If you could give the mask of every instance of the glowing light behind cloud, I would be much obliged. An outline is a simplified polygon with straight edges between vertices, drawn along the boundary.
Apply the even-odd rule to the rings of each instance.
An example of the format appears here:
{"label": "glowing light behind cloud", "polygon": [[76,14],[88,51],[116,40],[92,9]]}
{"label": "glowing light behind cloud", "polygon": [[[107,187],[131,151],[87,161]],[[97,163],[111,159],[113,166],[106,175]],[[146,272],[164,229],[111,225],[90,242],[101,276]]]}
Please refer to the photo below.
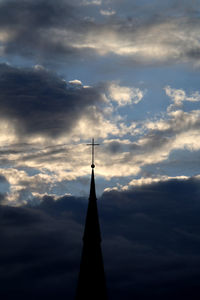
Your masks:
{"label": "glowing light behind cloud", "polygon": [[[2,57],[0,80],[1,105],[0,114],[0,150],[1,172],[11,184],[6,198],[13,202],[17,199],[28,199],[38,194],[57,194],[59,189],[67,193],[71,193],[69,182],[88,179],[90,171],[90,152],[85,145],[92,137],[98,138],[101,145],[97,151],[96,162],[96,175],[109,186],[119,185],[121,180],[126,181],[125,186],[132,180],[140,180],[144,183],[152,178],[161,176],[174,177],[168,174],[168,168],[171,163],[171,156],[184,152],[194,154],[200,151],[199,131],[200,127],[199,110],[200,93],[197,84],[191,87],[184,83],[191,78],[183,79],[188,67],[192,74],[194,65],[196,73],[199,66],[200,32],[198,14],[198,7],[190,2],[190,7],[184,2],[178,10],[171,3],[155,5],[151,3],[145,4],[130,1],[76,0],[72,3],[68,1],[60,1],[59,5],[51,1],[27,1],[19,1],[13,7],[13,2],[1,0],[0,5],[0,49]],[[178,70],[175,77],[173,71],[179,67],[185,69]],[[10,12],[5,19],[5,12]],[[161,164],[166,166],[163,171]],[[40,181],[42,186],[37,189]],[[45,18],[40,16],[45,12]]]}

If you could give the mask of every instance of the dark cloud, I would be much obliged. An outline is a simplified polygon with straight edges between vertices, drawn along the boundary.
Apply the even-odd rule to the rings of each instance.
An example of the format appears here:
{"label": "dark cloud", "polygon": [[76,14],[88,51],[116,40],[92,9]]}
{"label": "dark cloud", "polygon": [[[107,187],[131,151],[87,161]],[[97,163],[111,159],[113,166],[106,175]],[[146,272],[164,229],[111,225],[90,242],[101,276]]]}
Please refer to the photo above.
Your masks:
{"label": "dark cloud", "polygon": [[[104,193],[98,202],[103,241],[102,245],[109,295],[109,299],[178,299],[198,299],[200,295],[199,287],[200,275],[199,269],[200,265],[200,223],[199,219],[200,207],[200,184],[199,180],[192,178],[188,180],[175,180],[137,187],[122,192],[114,191]],[[15,208],[4,206],[0,206],[0,237],[1,241],[0,254],[1,270],[0,274],[1,286],[1,298],[11,300],[15,294],[15,299],[56,299],[72,299],[76,288],[82,241],[83,227],[87,205],[87,199],[64,196],[56,201],[51,196],[45,196],[39,206],[33,207],[28,206]]]}
{"label": "dark cloud", "polygon": [[81,226],[71,218],[70,213],[65,210],[57,219],[46,213],[42,210],[37,210],[33,208],[22,208],[0,207],[0,217],[1,229],[0,234],[1,238],[0,261],[1,273],[0,271],[1,285],[0,294],[2,299],[27,299],[27,297],[31,299],[54,299],[58,297],[60,299],[72,299],[73,297],[76,284],[79,261],[75,259],[80,256]]}
{"label": "dark cloud", "polygon": [[57,136],[65,132],[69,132],[71,128],[87,110],[88,106],[93,105],[102,100],[100,92],[97,88],[85,88],[82,86],[75,87],[67,83],[56,75],[44,70],[16,68],[5,65],[0,65],[0,95],[1,99],[0,106],[0,118],[4,119],[8,119],[11,124],[15,126],[17,132],[20,136],[33,134],[37,134],[49,136]]}
{"label": "dark cloud", "polygon": [[[0,2],[0,29],[7,34],[7,38],[3,38],[2,43],[4,56],[10,58],[14,55],[31,58],[40,63],[47,63],[48,65],[57,64],[69,58],[68,62],[75,58],[90,58],[95,54],[97,56],[105,50],[106,54],[114,53],[118,55],[118,51],[122,46],[128,42],[133,41],[132,48],[142,38],[146,49],[150,48],[154,45],[163,48],[169,49],[171,55],[166,53],[165,58],[161,57],[161,62],[172,61],[178,61],[193,58],[199,60],[196,49],[197,34],[192,41],[187,39],[188,33],[192,28],[199,28],[199,5],[192,3],[188,4],[177,1],[167,1],[163,3],[156,1],[149,3],[125,1],[122,6],[121,1],[116,1],[112,4],[112,8],[116,11],[116,15],[109,18],[102,18],[97,8],[81,5],[82,1],[68,1],[60,0],[55,3],[55,1],[38,0],[38,1],[31,0],[27,1],[23,0],[4,0]],[[128,56],[128,62],[143,64],[147,57],[150,52],[143,53]],[[104,48],[100,46],[104,39],[104,35],[108,40],[110,37],[110,33],[116,35],[117,39],[112,41],[113,47],[107,45],[106,43]],[[151,60],[160,64],[160,58],[152,54]],[[173,23],[175,29],[176,35],[173,34],[173,30],[169,29],[168,23]],[[155,28],[158,28],[159,34],[155,34]],[[127,54],[120,55],[127,58]],[[105,3],[104,9],[108,9]],[[99,41],[95,38],[99,35]],[[182,31],[181,38],[178,37]],[[144,51],[142,46],[140,52]]]}
{"label": "dark cloud", "polygon": [[[12,59],[13,55],[18,55],[25,58],[33,59],[37,62],[55,66],[59,62],[66,63],[66,59],[69,64],[71,59],[75,58],[75,59],[95,53],[95,51],[89,48],[80,50],[72,43],[75,35],[79,37],[86,34],[97,26],[92,22],[86,19],[84,13],[84,7],[81,7],[81,1],[77,0],[72,2],[67,0],[58,0],[56,3],[52,0],[40,0],[36,1],[32,0],[18,0],[4,1],[4,0],[0,2],[0,28],[2,31],[7,33],[8,37],[5,42],[1,42],[4,48],[4,56],[8,57],[8,59]],[[76,41],[79,42],[78,38]]]}
{"label": "dark cloud", "polygon": [[[172,299],[182,298],[186,299],[189,297],[193,299],[195,293],[199,296],[198,286],[200,278],[199,267],[200,259],[199,255],[200,245],[199,233],[200,225],[199,221],[200,197],[200,185],[199,180],[191,179],[186,181],[176,180],[149,185],[131,188],[128,191],[120,192],[115,191],[107,192],[102,196],[102,202],[101,206],[103,210],[104,237],[108,240],[112,231],[113,237],[109,242],[109,249],[114,249],[115,255],[109,251],[110,257],[106,256],[107,264],[118,267],[113,267],[112,274],[112,288],[119,285],[118,292],[127,299],[146,299],[148,294],[148,299],[156,299],[172,297]],[[119,267],[120,271],[115,279],[114,273],[116,274]],[[116,237],[113,233],[113,228],[117,234]]]}
{"label": "dark cloud", "polygon": [[195,47],[197,48],[194,48],[188,51],[186,54],[189,58],[196,59],[198,59],[199,61],[200,55],[200,47]]}
{"label": "dark cloud", "polygon": [[28,1],[23,0],[17,1],[13,0],[11,1],[1,1],[0,6],[0,28],[7,31],[12,34],[12,38],[5,44],[5,54],[17,54],[30,57],[37,57],[39,54],[41,61],[44,56],[50,57],[54,54],[67,56],[71,54],[75,55],[75,49],[53,39],[48,30],[62,28],[64,24],[69,28],[76,23],[76,18],[73,12],[74,11],[71,5],[66,2],[68,1],[60,0],[56,2],[51,0],[47,1],[43,0],[35,1],[28,0]]}
{"label": "dark cloud", "polygon": [[117,141],[113,141],[109,142],[106,146],[105,152],[106,151],[108,151],[112,153],[113,154],[118,153],[122,151],[122,143],[121,143]]}

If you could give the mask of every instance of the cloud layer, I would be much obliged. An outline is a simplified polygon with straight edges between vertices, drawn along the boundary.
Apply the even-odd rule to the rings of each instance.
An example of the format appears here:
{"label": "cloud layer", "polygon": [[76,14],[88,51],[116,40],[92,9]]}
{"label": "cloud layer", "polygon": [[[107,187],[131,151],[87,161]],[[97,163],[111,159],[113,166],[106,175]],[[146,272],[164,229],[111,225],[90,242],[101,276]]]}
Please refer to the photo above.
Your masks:
{"label": "cloud layer", "polygon": [[[199,282],[200,278],[199,267],[200,261],[199,252],[200,248],[199,237],[199,213],[200,207],[199,202],[200,188],[199,179],[191,178],[187,180],[169,180],[135,187],[125,191],[113,191],[104,193],[98,201],[103,240],[103,252],[109,299],[121,299],[122,295],[125,299],[146,299],[147,295],[151,299],[169,298],[173,299],[199,296]],[[8,300],[15,295],[16,299],[26,299],[29,294],[33,298],[43,299],[45,298],[54,299],[55,295],[61,299],[72,298],[75,292],[79,268],[81,249],[81,239],[87,204],[87,199],[66,196],[55,200],[51,197],[44,196],[39,206],[14,208],[0,205],[0,217],[1,229],[0,233],[1,243],[0,253],[1,261],[1,272],[0,277],[2,285],[0,293],[1,297]]]}
{"label": "cloud layer", "polygon": [[[153,88],[146,79],[141,77],[137,67],[142,65],[141,71],[146,65],[154,73],[153,67],[165,64],[175,66],[186,63],[198,65],[199,29],[199,5],[185,2],[173,1],[146,3],[127,1],[82,1],[77,0],[73,2],[60,0],[56,4],[52,1],[0,1],[0,47],[3,60],[11,64],[0,64],[0,159],[1,167],[0,174],[6,178],[8,185],[4,187],[5,198],[11,202],[21,204],[34,198],[34,194],[62,194],[74,193],[70,188],[75,180],[79,180],[80,184],[79,194],[84,192],[89,172],[90,153],[85,145],[91,137],[98,137],[101,146],[97,153],[98,174],[104,182],[101,189],[126,186],[133,180],[153,178],[187,176],[200,173],[191,169],[195,163],[200,150],[199,131],[199,91],[191,88],[189,91],[182,85],[173,84],[171,80],[155,83],[160,89],[156,97],[151,95]],[[101,83],[95,84],[96,78],[92,78],[94,73],[89,73],[91,66],[101,79]],[[63,76],[58,75],[55,71],[62,67]],[[151,107],[156,104],[156,115],[152,114]],[[129,71],[119,79],[123,68]],[[157,107],[161,104],[163,109],[158,113]],[[132,62],[136,68],[131,74]],[[49,70],[55,65],[54,74]],[[117,67],[120,74],[113,74]],[[103,70],[105,65],[108,71],[109,75]],[[195,155],[195,159],[191,159],[191,153]],[[184,169],[186,162],[190,167]],[[179,158],[184,155],[184,162]],[[97,66],[102,73],[96,71]],[[178,164],[181,171],[176,168]]]}
{"label": "cloud layer", "polygon": [[[114,179],[109,188],[126,185],[137,176],[150,178],[154,177],[161,178],[163,174],[167,177],[188,176],[194,175],[185,170],[182,174],[169,175],[166,169],[159,173],[160,164],[172,165],[171,155],[176,151],[186,151],[196,153],[200,151],[199,128],[199,109],[193,109],[188,111],[184,111],[184,103],[188,102],[193,104],[198,103],[200,92],[196,91],[189,95],[182,89],[174,89],[169,86],[165,88],[166,94],[172,102],[161,115],[156,118],[127,122],[127,115],[121,112],[127,108],[131,115],[137,107],[142,105],[149,92],[134,86],[127,86],[115,81],[107,82],[92,86],[85,86],[78,78],[68,81],[38,65],[33,68],[18,68],[4,64],[0,64],[0,115],[1,147],[0,151],[1,175],[5,177],[10,186],[5,191],[5,199],[16,204],[27,202],[34,198],[35,194],[57,194],[60,188],[63,194],[73,193],[66,183],[87,176],[89,171],[90,152],[86,144],[90,138],[96,136],[102,140],[96,160],[98,175],[105,179]],[[86,188],[85,184],[80,184],[80,194]],[[126,182],[120,183],[120,178],[126,178]],[[191,159],[189,154],[184,160]],[[104,188],[108,188],[104,182]]]}
{"label": "cloud layer", "polygon": [[0,1],[1,20],[0,25],[1,53],[6,56],[13,55],[19,55],[23,57],[33,58],[40,63],[45,61],[69,59],[81,57],[88,58],[92,55],[96,56],[115,55],[125,58],[134,63],[147,64],[151,63],[182,62],[194,62],[197,66],[199,63],[199,20],[198,16],[199,10],[199,4],[188,6],[185,2],[179,6],[177,0],[177,5],[172,1],[167,1],[166,7],[162,7],[159,2],[157,5],[148,4],[142,5],[136,1],[134,4],[127,0],[120,7],[118,1],[110,2],[110,5],[104,1],[74,1],[73,5],[70,1],[65,1],[61,0],[56,4],[52,1],[13,1]]}

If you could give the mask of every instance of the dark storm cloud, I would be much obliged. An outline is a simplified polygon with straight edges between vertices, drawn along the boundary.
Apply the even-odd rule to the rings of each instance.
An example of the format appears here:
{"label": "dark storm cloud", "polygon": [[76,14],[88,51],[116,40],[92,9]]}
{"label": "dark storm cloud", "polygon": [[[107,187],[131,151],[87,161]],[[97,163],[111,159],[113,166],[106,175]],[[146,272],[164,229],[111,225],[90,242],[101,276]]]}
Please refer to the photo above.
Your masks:
{"label": "dark storm cloud", "polygon": [[15,68],[5,65],[0,65],[0,95],[1,99],[0,104],[0,118],[4,119],[8,119],[10,123],[14,126],[20,136],[33,134],[37,134],[49,136],[57,136],[65,132],[69,132],[72,126],[76,124],[80,117],[85,113],[88,106],[93,105],[102,99],[98,88],[85,88],[79,85],[78,87],[68,84],[59,77],[44,70]]}
{"label": "dark storm cloud", "polygon": [[200,181],[192,178],[188,180],[173,180],[145,186],[135,187],[127,191],[121,192],[113,191],[107,192],[102,196],[101,203],[101,211],[103,226],[103,234],[107,248],[108,254],[105,250],[105,265],[110,266],[110,285],[118,294],[119,299],[145,299],[176,298],[188,299],[186,298],[196,299],[200,294],[199,288],[200,276],[199,268],[200,264],[200,258],[199,254],[200,250],[200,224],[199,220],[200,200]]}
{"label": "dark storm cloud", "polygon": [[53,299],[57,298],[62,299],[73,299],[78,267],[79,263],[76,259],[80,254],[81,230],[79,224],[71,219],[70,213],[65,210],[63,214],[59,213],[59,220],[40,210],[25,208],[0,207],[0,221],[1,225],[0,236],[1,241],[0,258],[0,273],[1,283],[0,294],[2,299],[12,299],[10,298],[20,299]]}
{"label": "dark storm cloud", "polygon": [[25,25],[29,24],[33,27],[42,27],[53,26],[61,24],[65,18],[67,22],[71,18],[73,10],[71,5],[68,4],[67,1],[60,0],[56,3],[51,0],[46,1],[44,0],[35,1],[29,0],[21,0],[17,1],[13,0],[7,1],[1,1],[1,13],[0,24],[3,28],[9,26],[14,28],[19,27],[25,27]]}
{"label": "dark storm cloud", "polygon": [[91,49],[87,48],[86,50],[82,49],[81,51],[76,47],[73,46],[74,35],[78,35],[75,40],[79,41],[81,35],[84,35],[93,28],[93,29],[97,26],[92,22],[86,19],[83,12],[85,7],[81,7],[81,1],[75,1],[59,0],[56,2],[52,0],[40,0],[36,1],[32,0],[18,0],[4,1],[4,0],[0,2],[0,29],[8,34],[8,39],[2,42],[4,55],[10,57],[13,55],[19,55],[23,57],[34,58],[37,62],[50,64],[58,63],[58,60],[70,59],[84,56],[95,52]]}
{"label": "dark storm cloud", "polygon": [[[200,275],[200,223],[199,219],[200,207],[200,183],[198,179],[192,178],[188,180],[174,180],[138,187],[122,192],[113,191],[104,193],[99,200],[99,211],[103,240],[103,252],[109,295],[109,299],[178,299],[198,299],[200,293],[199,289]],[[0,275],[1,285],[0,293],[3,299],[19,299],[50,299],[73,299],[76,286],[79,267],[83,228],[87,205],[86,199],[65,196],[55,201],[51,196],[45,196],[38,207],[23,207],[17,208],[0,206],[0,238],[1,242],[0,253],[1,271]]]}
{"label": "dark storm cloud", "polygon": [[40,54],[42,56],[51,56],[54,54],[61,55],[65,54],[66,56],[72,53],[75,54],[75,50],[70,47],[52,39],[48,31],[49,29],[56,28],[61,28],[65,24],[68,28],[76,24],[76,18],[74,15],[72,6],[63,0],[60,0],[56,2],[51,0],[47,1],[43,0],[35,1],[27,0],[29,1],[22,0],[18,1],[13,0],[9,1],[1,1],[0,6],[0,28],[12,33],[12,37],[5,46],[5,54],[20,54],[23,56],[36,56]]}

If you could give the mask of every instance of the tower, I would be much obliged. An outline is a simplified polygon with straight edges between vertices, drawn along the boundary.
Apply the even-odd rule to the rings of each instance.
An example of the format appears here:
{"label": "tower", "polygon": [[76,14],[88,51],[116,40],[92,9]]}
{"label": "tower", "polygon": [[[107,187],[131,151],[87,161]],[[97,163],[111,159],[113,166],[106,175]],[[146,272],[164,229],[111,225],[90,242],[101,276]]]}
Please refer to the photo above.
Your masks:
{"label": "tower", "polygon": [[91,166],[92,170],[91,179],[89,200],[86,218],[83,239],[83,245],[79,276],[78,280],[78,284],[76,294],[76,300],[84,299],[91,300],[107,300],[106,285],[104,269],[102,253],[101,248],[101,235],[99,222],[96,193],[95,188],[94,167],[95,169],[94,160],[94,146],[98,144],[94,144],[94,139],[92,139],[92,144],[90,144],[92,147],[92,164]]}

